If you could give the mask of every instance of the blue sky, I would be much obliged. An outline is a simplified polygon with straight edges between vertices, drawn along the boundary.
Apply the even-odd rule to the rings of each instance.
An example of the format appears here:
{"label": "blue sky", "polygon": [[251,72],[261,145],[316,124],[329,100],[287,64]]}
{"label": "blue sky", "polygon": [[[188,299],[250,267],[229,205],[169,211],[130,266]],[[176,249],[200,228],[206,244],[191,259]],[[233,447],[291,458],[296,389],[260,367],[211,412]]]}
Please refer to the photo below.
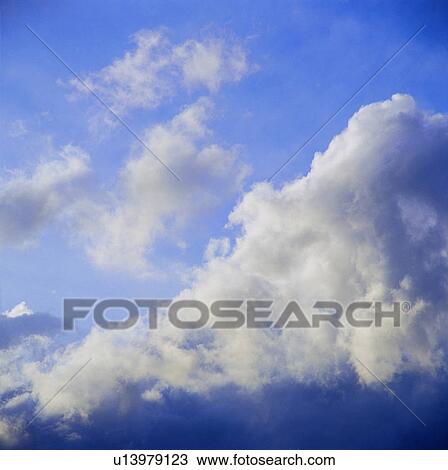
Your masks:
{"label": "blue sky", "polygon": [[[435,255],[443,258],[446,209],[443,193],[446,152],[443,127],[434,116],[448,113],[448,39],[446,6],[441,2],[323,1],[247,2],[97,1],[81,6],[76,2],[2,2],[1,72],[1,182],[0,203],[1,311],[7,311],[24,301],[34,313],[4,329],[18,338],[5,340],[4,357],[20,354],[12,346],[46,336],[52,345],[36,349],[36,357],[19,357],[24,369],[17,372],[31,398],[15,409],[4,411],[8,425],[29,415],[70,368],[58,370],[55,357],[72,341],[84,351],[81,339],[54,332],[54,321],[60,321],[63,297],[175,297],[182,291],[219,296],[218,284],[233,288],[233,278],[226,279],[227,269],[241,272],[245,295],[255,295],[271,284],[273,295],[293,291],[318,293],[322,281],[322,295],[336,295],[345,300],[352,294],[340,291],[344,281],[363,279],[362,295],[394,295],[403,288],[415,304],[426,302],[429,318],[444,311],[445,289],[435,287],[446,275],[446,265],[431,265]],[[280,378],[266,381],[262,370],[255,378],[240,379],[227,359],[220,363],[227,375],[221,386],[205,391],[195,383],[177,385],[159,377],[163,403],[132,400],[147,389],[148,377],[112,379],[127,384],[123,399],[107,395],[86,410],[68,402],[37,422],[21,437],[4,430],[6,447],[149,447],[235,447],[383,448],[443,447],[447,437],[435,434],[447,422],[442,407],[446,390],[444,346],[439,334],[424,330],[432,352],[424,353],[425,345],[415,344],[421,327],[410,326],[398,339],[389,359],[374,356],[384,340],[375,337],[366,353],[384,376],[429,423],[426,430],[407,411],[336,352],[337,374],[316,363],[279,374]],[[115,81],[103,70],[137,50],[138,37],[148,40],[156,33],[165,41],[156,58],[162,60],[167,52],[178,58],[154,79],[155,97],[145,100],[146,85],[137,83],[125,101],[113,92],[126,90],[126,72]],[[66,63],[122,114],[133,130],[166,155],[175,172],[185,169],[185,187],[144,157],[140,144],[119,124],[112,124],[92,95],[77,91],[72,75],[24,26],[29,25]],[[423,24],[427,26],[268,186],[261,184]],[[352,238],[339,223],[346,215],[347,194],[357,194],[351,215],[362,225],[365,212],[375,221],[378,238],[370,239],[369,228]],[[308,251],[307,239],[317,223],[312,214],[328,216],[322,231],[335,237],[316,253]],[[337,252],[347,246],[359,247],[360,256],[372,249],[376,258],[339,270]],[[283,277],[272,259],[258,261],[257,248],[274,256],[302,260],[302,271]],[[79,167],[75,176],[66,168],[56,169],[56,181],[46,186],[53,163],[61,153]],[[230,251],[203,261],[210,239],[229,239]],[[387,103],[360,113],[347,137],[326,148],[363,105]],[[191,70],[191,45],[210,47],[209,58]],[[215,150],[225,165],[220,173],[195,158]],[[324,152],[328,166],[315,161],[309,190],[301,177],[309,172],[315,152]],[[217,74],[202,75],[204,66],[216,54],[222,65]],[[265,243],[279,227],[278,241],[289,251],[280,253]],[[108,347],[84,331],[87,348]],[[6,386],[0,392],[4,404],[19,392]],[[411,233],[400,247],[408,227],[429,226],[428,232]],[[112,426],[119,430],[105,438],[91,437]],[[29,326],[24,320],[41,315],[42,326]],[[400,222],[387,201],[394,200],[402,212]],[[42,360],[45,370],[31,373],[26,364],[35,365]],[[185,110],[195,112],[193,123],[180,115]],[[217,352],[227,357],[241,343]],[[374,193],[384,181],[384,201]],[[434,397],[432,407],[422,401],[427,394]],[[125,231],[137,219],[135,234]],[[314,260],[326,273],[310,268]],[[331,337],[319,352],[332,348]],[[208,427],[216,431],[216,440],[209,438]],[[363,337],[352,341],[357,352]],[[17,234],[9,225],[19,220]],[[294,350],[281,350],[289,359]],[[37,437],[44,428],[49,438]],[[111,412],[119,402],[119,416]]]}

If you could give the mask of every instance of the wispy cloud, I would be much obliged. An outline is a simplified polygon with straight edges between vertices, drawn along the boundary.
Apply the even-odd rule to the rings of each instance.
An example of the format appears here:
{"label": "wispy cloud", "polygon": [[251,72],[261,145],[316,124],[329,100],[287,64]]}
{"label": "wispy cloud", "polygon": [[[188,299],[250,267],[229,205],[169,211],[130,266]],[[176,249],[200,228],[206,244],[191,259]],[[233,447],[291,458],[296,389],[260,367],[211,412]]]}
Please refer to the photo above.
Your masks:
{"label": "wispy cloud", "polygon": [[[238,81],[248,73],[250,69],[245,48],[233,38],[208,37],[202,40],[191,39],[179,44],[173,44],[165,31],[140,30],[131,37],[134,47],[121,57],[114,60],[111,64],[96,72],[88,73],[83,79],[89,88],[102,97],[113,110],[122,116],[135,109],[153,109],[182,90],[204,89],[215,93],[223,84]],[[99,123],[113,122],[108,114],[96,114],[91,122],[94,126]],[[70,83],[80,93],[86,93],[86,89],[74,78]],[[74,99],[77,95],[70,96]]]}

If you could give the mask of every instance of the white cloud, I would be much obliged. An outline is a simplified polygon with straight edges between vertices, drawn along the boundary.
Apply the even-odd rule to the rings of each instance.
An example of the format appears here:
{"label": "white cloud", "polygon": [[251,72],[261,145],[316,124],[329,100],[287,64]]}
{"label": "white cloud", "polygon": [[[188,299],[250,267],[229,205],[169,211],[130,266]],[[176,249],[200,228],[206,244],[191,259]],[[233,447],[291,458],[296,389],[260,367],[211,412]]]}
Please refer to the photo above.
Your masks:
{"label": "white cloud", "polygon": [[17,395],[6,401],[6,403],[2,404],[3,411],[4,410],[10,410],[22,405],[28,401],[30,397],[28,393],[21,393]]}
{"label": "white cloud", "polygon": [[[384,380],[389,381],[395,374],[411,370],[431,373],[446,366],[447,239],[446,188],[448,133],[448,120],[445,116],[420,112],[410,96],[395,95],[392,99],[364,107],[352,117],[346,129],[333,139],[326,151],[315,156],[310,172],[278,189],[267,183],[259,184],[249,191],[231,214],[230,222],[242,228],[230,252],[228,243],[212,242],[206,264],[197,270],[192,287],[180,295],[207,300],[222,298],[275,298],[277,305],[294,297],[306,308],[316,300],[336,299],[344,303],[361,299],[408,300],[414,306],[399,328],[340,329],[326,328],[304,330],[292,329],[279,331],[257,330],[187,332],[170,328],[163,321],[159,330],[149,332],[145,327],[132,329],[129,334],[94,331],[79,345],[70,347],[51,356],[43,369],[36,361],[22,370],[37,402],[42,403],[88,358],[94,358],[82,374],[43,415],[86,416],[108,398],[117,397],[130,384],[144,385],[143,399],[159,400],[167,388],[183,389],[195,393],[205,393],[212,388],[231,383],[250,391],[278,380],[329,383],[353,367],[362,382],[369,383],[376,381],[356,360],[357,356]],[[138,160],[123,171],[130,176],[143,163]],[[184,116],[167,128],[184,129]],[[163,136],[167,129],[164,125],[154,135]],[[202,126],[192,126],[201,135]],[[420,231],[420,223],[428,226]]]}
{"label": "white cloud", "polygon": [[6,311],[1,314],[2,315],[9,318],[16,318],[16,317],[32,315],[33,311],[28,307],[24,301],[22,301],[10,310]]}
{"label": "white cloud", "polygon": [[[99,71],[88,74],[83,80],[91,89],[97,93],[117,112],[122,115],[133,109],[150,109],[155,108],[179,91],[179,85],[189,89],[200,88],[216,91],[225,83],[238,81],[250,71],[244,47],[233,39],[225,38],[209,37],[201,41],[191,39],[179,44],[172,44],[164,31],[141,30],[131,37],[135,47]],[[84,86],[74,79],[70,82],[80,93],[88,93]],[[101,114],[101,122],[110,120],[110,116]]]}
{"label": "white cloud", "polygon": [[202,42],[195,40],[189,40],[173,49],[174,62],[180,64],[184,82],[188,87],[205,86],[211,91],[217,91],[223,83],[238,81],[249,72],[249,68],[245,52],[241,45],[233,43],[224,42],[222,39],[210,38]]}
{"label": "white cloud", "polygon": [[179,228],[186,220],[191,220],[201,210],[215,205],[229,195],[239,190],[248,171],[248,167],[237,161],[238,147],[227,149],[209,142],[213,135],[206,125],[212,113],[212,102],[206,98],[201,98],[195,103],[185,108],[171,120],[147,130],[144,137],[146,143],[167,165],[183,177],[179,183],[153,156],[146,152],[128,161],[120,172],[118,186],[111,196],[111,201],[104,203],[89,203],[78,207],[78,231],[83,242],[87,244],[87,252],[95,264],[101,268],[148,274],[148,253],[154,243],[162,234],[167,235],[175,227]]}
{"label": "white cloud", "polygon": [[0,444],[10,447],[16,445],[19,439],[20,435],[20,430],[18,424],[6,419],[0,419]]}
{"label": "white cloud", "polygon": [[155,389],[148,389],[142,394],[142,398],[147,401],[154,402],[160,401],[162,398],[162,394],[159,390]]}
{"label": "white cloud", "polygon": [[23,368],[26,363],[42,359],[48,353],[51,342],[48,337],[37,335],[32,335],[23,339],[20,344],[12,346],[7,349],[0,349],[0,395],[12,392],[27,385],[24,380]]}
{"label": "white cloud", "polygon": [[8,245],[20,247],[25,247],[33,243],[47,225],[53,222],[63,214],[64,208],[68,206],[80,192],[80,185],[89,173],[88,156],[78,147],[67,145],[55,156],[39,163],[30,174],[22,171],[15,171],[0,179],[0,247]]}

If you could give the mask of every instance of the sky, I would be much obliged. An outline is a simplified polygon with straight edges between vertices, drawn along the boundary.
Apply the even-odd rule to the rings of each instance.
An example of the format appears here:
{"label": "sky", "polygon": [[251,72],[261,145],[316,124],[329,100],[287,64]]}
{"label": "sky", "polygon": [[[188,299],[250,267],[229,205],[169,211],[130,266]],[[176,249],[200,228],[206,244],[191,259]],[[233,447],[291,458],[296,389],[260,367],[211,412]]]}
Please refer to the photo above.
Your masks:
{"label": "sky", "polygon": [[[442,1],[314,1],[256,2],[94,1],[82,6],[77,2],[1,1],[0,238],[0,448],[446,448],[448,416],[446,410],[447,236],[448,70],[448,10]],[[73,332],[61,331],[64,297],[123,298],[271,298],[280,304],[295,298],[308,307],[318,300],[334,299],[346,304],[356,300],[410,301],[412,308],[399,328],[264,331],[173,331],[163,318],[159,330],[150,332],[144,325],[123,332],[101,331],[87,319]],[[84,371],[35,418],[44,403],[89,359]],[[344,106],[279,173],[281,167],[340,107]],[[412,411],[387,391],[382,380]]]}

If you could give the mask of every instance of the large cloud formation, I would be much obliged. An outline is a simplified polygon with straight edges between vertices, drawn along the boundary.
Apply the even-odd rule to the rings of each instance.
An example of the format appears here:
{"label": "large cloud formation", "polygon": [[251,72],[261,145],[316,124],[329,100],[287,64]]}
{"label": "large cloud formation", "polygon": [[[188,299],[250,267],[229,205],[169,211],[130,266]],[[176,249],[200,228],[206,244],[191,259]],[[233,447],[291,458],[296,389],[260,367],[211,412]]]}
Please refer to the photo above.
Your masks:
{"label": "large cloud formation", "polygon": [[345,304],[354,300],[409,300],[414,308],[403,319],[401,328],[351,329],[286,330],[279,336],[264,332],[217,335],[216,359],[230,378],[240,377],[243,385],[258,384],[273,378],[292,377],[298,380],[324,380],[337,374],[345,363],[352,363],[366,383],[376,379],[355,360],[360,359],[385,380],[390,380],[395,373],[411,369],[433,371],[444,364],[443,338],[446,325],[447,238],[446,185],[448,141],[448,121],[446,116],[420,112],[411,96],[396,95],[390,100],[363,107],[350,119],[347,129],[333,139],[324,154],[316,154],[308,174],[276,190],[269,184],[258,184],[247,194],[230,216],[230,223],[241,226],[242,232],[229,256],[219,256],[197,271],[197,279],[188,296],[210,299],[221,297],[265,297],[279,300],[296,299],[308,307],[320,299],[336,299]]}
{"label": "large cloud formation", "polygon": [[362,107],[350,120],[346,129],[334,138],[325,152],[316,154],[309,173],[277,189],[268,183],[257,184],[243,198],[230,215],[230,223],[242,229],[235,240],[212,241],[207,253],[207,263],[195,270],[192,285],[179,296],[198,298],[205,301],[220,298],[273,298],[278,306],[290,299],[297,299],[306,308],[318,300],[334,299],[345,303],[355,300],[408,300],[413,306],[398,329],[387,324],[381,328],[362,329],[323,327],[316,329],[204,331],[193,333],[173,329],[162,322],[160,330],[148,332],[145,325],[126,333],[94,330],[83,342],[50,355],[44,365],[23,361],[20,366],[23,379],[29,386],[33,400],[41,404],[88,359],[94,358],[82,374],[41,416],[87,417],[99,405],[133,383],[143,388],[142,399],[161,400],[165,390],[175,388],[197,393],[205,393],[214,387],[230,384],[249,390],[280,380],[316,381],[324,385],[332,382],[347,371],[356,371],[361,381],[367,384],[375,380],[355,359],[360,359],[383,380],[389,381],[397,374],[407,371],[431,373],[446,367],[447,287],[447,232],[448,116],[420,111],[410,96],[394,95],[392,99]]}

